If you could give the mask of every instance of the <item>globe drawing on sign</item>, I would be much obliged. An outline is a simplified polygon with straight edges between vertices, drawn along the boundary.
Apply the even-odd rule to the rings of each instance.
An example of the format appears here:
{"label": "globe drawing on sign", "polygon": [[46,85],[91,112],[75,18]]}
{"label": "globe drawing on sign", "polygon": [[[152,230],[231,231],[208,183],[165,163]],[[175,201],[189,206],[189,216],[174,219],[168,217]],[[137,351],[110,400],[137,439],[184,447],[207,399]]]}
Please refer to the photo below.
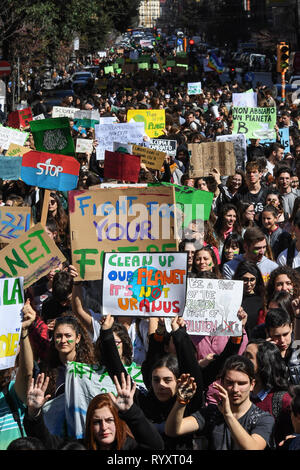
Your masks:
{"label": "globe drawing on sign", "polygon": [[[131,290],[133,292],[132,297],[136,299],[140,302],[144,299],[147,299],[150,303],[156,300],[160,297],[162,293],[163,285],[159,279],[155,284],[155,286],[147,286],[145,278],[145,284],[137,284],[139,268],[133,272],[132,276],[128,280],[128,284],[132,285]],[[156,268],[147,266],[147,271],[152,271],[151,281],[155,281],[155,274],[158,270]],[[141,293],[143,294],[141,297]]]}
{"label": "globe drawing on sign", "polygon": [[49,130],[45,131],[43,138],[43,145],[46,150],[51,151],[56,150],[56,149],[60,150],[64,149],[67,145],[68,142],[65,136],[61,130],[62,129],[56,129],[52,130]]}
{"label": "globe drawing on sign", "polygon": [[140,115],[139,116],[138,114],[133,117],[133,118],[135,122],[144,122],[145,126],[145,130],[146,128],[146,120],[144,116]]}

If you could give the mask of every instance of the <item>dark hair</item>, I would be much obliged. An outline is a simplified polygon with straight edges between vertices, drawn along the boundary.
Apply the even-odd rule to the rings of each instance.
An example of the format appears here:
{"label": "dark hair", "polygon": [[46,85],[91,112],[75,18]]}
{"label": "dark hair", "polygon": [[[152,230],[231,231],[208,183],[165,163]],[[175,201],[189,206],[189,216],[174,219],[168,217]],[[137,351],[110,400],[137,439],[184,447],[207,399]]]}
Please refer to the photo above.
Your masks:
{"label": "dark hair", "polygon": [[11,450],[15,451],[24,450],[46,450],[46,448],[40,439],[39,439],[35,437],[21,437],[11,441],[6,450]]}
{"label": "dark hair", "polygon": [[205,245],[195,251],[193,261],[192,267],[191,271],[197,273],[199,272],[195,262],[195,259],[197,255],[200,251],[205,251],[209,253],[211,255],[213,263],[213,271],[216,275],[218,278],[222,278],[219,268],[218,261],[216,255],[214,251],[213,246],[209,245]]}
{"label": "dark hair", "polygon": [[283,173],[289,173],[289,174],[291,177],[293,172],[292,169],[290,167],[286,166],[279,165],[277,168],[275,166],[274,173],[275,178],[277,178]]}
{"label": "dark hair", "polygon": [[260,271],[256,264],[256,263],[249,261],[244,260],[239,263],[232,279],[235,280],[242,280],[243,275],[248,272],[252,274],[256,279],[256,281],[254,291],[256,295],[260,295],[263,299],[264,298],[265,288],[264,282]]}
{"label": "dark hair", "polygon": [[290,393],[292,397],[292,400],[290,405],[291,409],[291,410],[295,416],[300,415],[300,385],[293,385],[295,386],[291,387],[291,391]]}
{"label": "dark hair", "polygon": [[271,212],[275,218],[277,218],[279,214],[279,213],[275,206],[271,205],[267,205],[263,207],[263,209],[262,213],[265,212]]}
{"label": "dark hair", "polygon": [[256,243],[260,241],[266,240],[265,234],[264,234],[260,228],[256,227],[250,227],[246,229],[246,230],[243,237],[244,241],[245,244],[249,247],[251,244]]}
{"label": "dark hair", "polygon": [[269,309],[266,315],[265,322],[265,327],[268,332],[270,332],[270,328],[275,328],[280,327],[284,325],[290,325],[291,323],[291,319],[289,313],[284,310],[280,308]]}
{"label": "dark hair", "polygon": [[63,271],[59,271],[54,275],[52,285],[52,294],[55,299],[59,302],[65,301],[70,294],[72,294],[73,284],[74,283],[73,278],[69,272]]}
{"label": "dark hair", "polygon": [[[247,344],[256,344],[258,349],[256,354],[257,366],[257,373],[262,384],[262,388],[265,390],[270,389],[273,391],[288,390],[289,382],[289,377],[288,370],[277,346],[269,341],[259,338],[250,340]],[[245,351],[244,354],[248,354]]]}
{"label": "dark hair", "polygon": [[245,215],[246,210],[251,206],[255,207],[254,206],[254,203],[250,202],[243,201],[239,201],[237,205],[237,210],[241,227],[249,227],[254,225],[254,221],[252,221],[246,220]]}
{"label": "dark hair", "polygon": [[[181,252],[185,251],[185,244],[190,243],[195,245],[197,242],[197,240],[195,238],[191,239],[186,239],[186,238],[182,240],[179,244],[179,251]],[[196,247],[195,248],[196,250]]]}
{"label": "dark hair", "polygon": [[224,205],[219,213],[218,218],[214,226],[215,233],[219,236],[217,237],[221,237],[223,236],[224,224],[224,218],[227,213],[231,210],[235,210],[234,211],[236,215],[236,221],[233,227],[233,231],[238,232],[236,233],[241,233],[241,229],[239,220],[239,216],[237,208],[234,204],[229,203]]}
{"label": "dark hair", "polygon": [[227,237],[224,242],[222,250],[221,261],[221,267],[227,261],[226,258],[225,250],[233,245],[238,246],[239,250],[239,254],[245,253],[244,252],[243,239],[241,235],[239,233],[235,232],[231,232]]}
{"label": "dark hair", "polygon": [[160,358],[156,361],[151,369],[151,377],[152,379],[152,374],[154,370],[160,368],[165,367],[169,369],[174,375],[177,378],[179,378],[180,374],[179,366],[177,356],[176,356],[172,354],[168,354]]}
{"label": "dark hair", "polygon": [[278,291],[274,293],[273,297],[269,300],[266,306],[268,308],[271,302],[278,304],[278,308],[285,310],[290,316],[290,317],[293,322],[294,318],[294,312],[292,304],[293,298],[291,294],[286,291],[281,290],[283,291]]}
{"label": "dark hair", "polygon": [[[118,336],[122,342],[123,350],[123,356],[124,364],[128,366],[132,363],[133,347],[131,339],[125,326],[120,323],[114,322],[112,328],[112,333],[114,333]],[[96,351],[97,357],[99,364],[107,366],[103,363],[102,354],[102,349],[103,345],[99,336],[96,342]]]}
{"label": "dark hair", "polygon": [[293,285],[293,297],[300,295],[300,274],[294,269],[289,266],[285,265],[283,266],[279,266],[274,270],[270,274],[270,276],[266,286],[266,303],[268,304],[274,295],[276,278],[280,275],[286,275],[291,281]]}
{"label": "dark hair", "polygon": [[255,375],[254,366],[251,360],[244,356],[236,355],[232,355],[226,360],[222,370],[219,376],[219,377],[223,382],[227,371],[234,370],[244,373],[249,377],[250,383],[254,378],[255,380]]}

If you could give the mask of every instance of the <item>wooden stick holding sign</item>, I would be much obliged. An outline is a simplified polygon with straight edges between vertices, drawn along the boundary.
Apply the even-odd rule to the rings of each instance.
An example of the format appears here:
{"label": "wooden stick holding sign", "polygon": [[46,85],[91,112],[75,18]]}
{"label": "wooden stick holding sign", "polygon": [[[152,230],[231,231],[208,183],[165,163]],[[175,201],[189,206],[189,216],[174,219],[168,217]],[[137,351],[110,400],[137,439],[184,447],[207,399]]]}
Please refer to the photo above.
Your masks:
{"label": "wooden stick holding sign", "polygon": [[40,222],[44,228],[46,225],[46,224],[48,213],[49,204],[50,196],[50,190],[46,189],[45,188],[44,195],[41,218]]}

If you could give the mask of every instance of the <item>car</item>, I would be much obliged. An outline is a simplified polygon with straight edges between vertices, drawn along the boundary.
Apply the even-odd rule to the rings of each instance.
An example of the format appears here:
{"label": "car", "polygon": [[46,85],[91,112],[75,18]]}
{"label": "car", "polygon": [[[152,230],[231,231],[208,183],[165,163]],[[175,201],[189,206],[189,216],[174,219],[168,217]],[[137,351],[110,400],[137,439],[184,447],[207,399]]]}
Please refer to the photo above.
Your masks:
{"label": "car", "polygon": [[70,81],[71,83],[72,88],[92,87],[94,83],[94,78],[92,73],[88,71],[78,71],[80,72],[75,72],[72,76]]}

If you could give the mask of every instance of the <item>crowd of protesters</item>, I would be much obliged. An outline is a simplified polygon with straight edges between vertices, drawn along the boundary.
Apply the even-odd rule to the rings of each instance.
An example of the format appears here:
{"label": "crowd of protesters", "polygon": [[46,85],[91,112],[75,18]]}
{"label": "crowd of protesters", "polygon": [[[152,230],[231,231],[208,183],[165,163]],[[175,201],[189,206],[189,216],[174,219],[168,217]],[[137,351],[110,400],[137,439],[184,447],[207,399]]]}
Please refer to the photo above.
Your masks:
{"label": "crowd of protesters", "polygon": [[[299,449],[300,419],[300,350],[297,343],[300,333],[300,123],[300,111],[288,95],[285,102],[272,98],[270,88],[262,84],[231,80],[222,82],[216,72],[207,73],[191,67],[180,75],[170,70],[104,75],[103,67],[118,56],[113,54],[99,64],[98,79],[90,89],[81,88],[61,99],[60,106],[99,111],[101,117],[115,117],[119,123],[126,122],[128,109],[165,109],[166,125],[159,138],[177,141],[176,157],[167,155],[160,171],[141,166],[139,183],[165,182],[188,186],[215,194],[208,221],[193,220],[179,244],[179,249],[188,253],[188,277],[243,280],[243,297],[238,316],[242,323],[242,337],[188,335],[182,316],[172,318],[170,330],[162,318],[101,317],[100,281],[76,282],[78,273],[71,260],[68,198],[65,192],[51,191],[46,229],[66,258],[66,262],[26,290],[19,354],[14,368],[0,371],[0,448],[11,450],[29,449],[34,450],[131,450],[136,449],[169,450],[264,450]],[[208,176],[190,178],[188,143],[214,142],[217,136],[233,134],[232,93],[244,92],[251,88],[258,94],[258,106],[277,106],[277,142],[267,145],[253,139],[247,146],[247,159],[232,175],[221,175],[217,168]],[[104,365],[116,386],[117,396],[105,393],[95,396],[86,411],[85,433],[83,439],[75,440],[73,436],[55,436],[49,432],[43,419],[43,404],[64,393],[66,365],[70,361]],[[77,189],[85,189],[103,182],[103,162],[96,160],[97,143],[93,128],[80,128],[70,119],[71,137],[93,139],[93,152],[75,155],[81,166]],[[1,181],[1,205],[31,206],[35,224],[41,219],[43,192],[20,181]],[[51,118],[52,108],[39,86],[25,88],[22,97],[31,108],[34,116],[44,114],[44,118]],[[130,378],[126,369],[133,361],[141,367],[145,389],[140,390]],[[289,127],[290,152],[286,153],[280,142],[278,130],[283,127]],[[202,94],[187,95],[187,82],[202,81]],[[34,141],[30,133],[26,145],[35,150]],[[61,75],[67,78],[69,73],[62,71]]]}

